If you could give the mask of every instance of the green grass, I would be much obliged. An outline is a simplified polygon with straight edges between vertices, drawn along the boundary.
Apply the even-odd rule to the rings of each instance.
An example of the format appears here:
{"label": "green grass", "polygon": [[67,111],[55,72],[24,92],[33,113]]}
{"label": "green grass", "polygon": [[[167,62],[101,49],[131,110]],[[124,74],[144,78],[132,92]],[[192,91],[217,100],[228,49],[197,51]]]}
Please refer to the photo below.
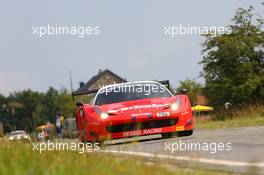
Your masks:
{"label": "green grass", "polygon": [[[167,162],[158,162],[151,165],[147,164],[142,159],[129,157],[124,158],[116,157],[110,155],[97,153],[90,153],[82,154],[72,151],[46,151],[42,153],[32,150],[32,143],[11,143],[4,138],[0,138],[0,174],[3,175],[7,174],[18,175],[29,175],[33,174],[46,175],[64,175],[68,174],[103,175],[124,175],[122,174],[131,175],[135,174],[139,175],[144,174],[163,175],[217,175],[228,174],[221,172],[215,172],[198,169],[185,169],[176,166],[172,168],[167,168],[161,164]],[[227,114],[222,114],[219,119],[218,117],[204,119],[198,118],[197,119],[195,128],[205,128],[209,129],[222,128],[236,127],[258,125],[264,125],[264,106],[258,106],[256,107],[242,110]]]}
{"label": "green grass", "polygon": [[71,151],[48,151],[41,153],[32,150],[32,145],[23,143],[11,143],[4,139],[0,139],[0,174],[3,175],[9,174],[16,175],[29,175],[33,174],[44,175],[52,175],[50,174],[59,175],[73,174],[88,175],[120,175],[124,174],[129,175],[137,174],[136,175],[144,174],[163,175],[214,175],[227,174],[201,170],[195,170],[179,168],[175,167],[176,168],[170,169],[166,168],[157,164],[152,165],[148,165],[141,160],[136,158],[118,158],[110,155],[102,154],[90,154],[92,153],[81,154]]}
{"label": "green grass", "polygon": [[212,129],[221,128],[241,127],[246,126],[255,126],[264,125],[264,105],[257,105],[259,106],[250,107],[230,112],[226,112],[224,111],[219,113],[214,116],[208,117],[206,119],[201,116],[196,117],[195,129],[196,128]]}
{"label": "green grass", "polygon": [[216,120],[198,121],[195,124],[195,128],[209,129],[226,128],[242,127],[245,126],[255,126],[264,125],[264,117],[250,117],[248,118],[241,118],[227,119],[222,121]]}

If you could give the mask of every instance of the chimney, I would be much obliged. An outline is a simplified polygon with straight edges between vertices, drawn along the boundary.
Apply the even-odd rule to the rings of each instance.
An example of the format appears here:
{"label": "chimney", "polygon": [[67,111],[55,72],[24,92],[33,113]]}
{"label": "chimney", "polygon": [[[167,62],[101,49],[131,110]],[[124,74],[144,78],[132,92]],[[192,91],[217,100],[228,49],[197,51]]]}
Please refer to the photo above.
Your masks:
{"label": "chimney", "polygon": [[85,84],[83,83],[85,82],[79,82],[79,85],[81,89]]}

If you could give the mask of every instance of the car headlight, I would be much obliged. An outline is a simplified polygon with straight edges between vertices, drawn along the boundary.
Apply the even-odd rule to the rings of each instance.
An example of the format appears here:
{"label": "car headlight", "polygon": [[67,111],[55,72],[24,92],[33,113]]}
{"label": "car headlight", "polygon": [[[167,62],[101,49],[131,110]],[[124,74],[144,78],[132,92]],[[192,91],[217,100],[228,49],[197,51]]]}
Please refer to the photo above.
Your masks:
{"label": "car headlight", "polygon": [[109,114],[105,112],[104,112],[100,109],[96,107],[94,109],[98,115],[99,115],[102,120],[103,118],[103,120],[108,118],[109,116]]}
{"label": "car headlight", "polygon": [[179,106],[177,103],[173,103],[171,106],[171,110],[175,111],[178,110]]}
{"label": "car headlight", "polygon": [[180,100],[178,99],[177,98],[176,102],[172,103],[171,106],[171,110],[173,111],[177,111],[179,108],[180,104]]}
{"label": "car headlight", "polygon": [[172,103],[171,106],[171,110],[173,111],[177,111],[179,109],[180,105],[180,99],[178,98],[176,98],[176,102]]}
{"label": "car headlight", "polygon": [[103,111],[100,115],[101,119],[107,119],[109,117],[108,113],[104,112]]}

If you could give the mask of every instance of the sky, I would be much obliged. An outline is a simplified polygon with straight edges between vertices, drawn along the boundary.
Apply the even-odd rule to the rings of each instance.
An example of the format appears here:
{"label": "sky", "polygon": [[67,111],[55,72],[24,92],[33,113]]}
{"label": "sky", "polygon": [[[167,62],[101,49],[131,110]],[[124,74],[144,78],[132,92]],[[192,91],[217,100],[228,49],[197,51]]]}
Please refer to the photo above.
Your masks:
{"label": "sky", "polygon": [[[45,91],[51,86],[57,89],[64,87],[70,90],[69,69],[72,73],[74,90],[78,88],[80,80],[87,82],[90,78],[98,73],[99,69],[109,69],[129,81],[144,80],[169,80],[174,87],[179,86],[179,81],[189,78],[203,83],[203,79],[199,76],[202,69],[198,63],[202,60],[202,48],[201,44],[205,39],[199,35],[189,35],[169,37],[164,34],[164,27],[184,25],[197,26],[226,26],[230,24],[236,10],[240,7],[246,8],[252,5],[256,8],[256,11],[263,14],[263,10],[260,6],[261,1],[255,0],[238,0],[234,1],[226,0],[217,1],[207,0],[195,1],[187,0],[183,1],[167,0],[163,1],[137,0],[130,1],[118,0],[102,0],[90,1],[78,0],[69,2],[48,0],[44,1],[1,1],[0,12],[0,93],[5,95],[28,88],[37,91]],[[55,26],[100,26],[100,35],[90,35],[80,38],[76,36],[54,35],[40,37],[33,34],[33,27],[45,26],[49,24]]]}

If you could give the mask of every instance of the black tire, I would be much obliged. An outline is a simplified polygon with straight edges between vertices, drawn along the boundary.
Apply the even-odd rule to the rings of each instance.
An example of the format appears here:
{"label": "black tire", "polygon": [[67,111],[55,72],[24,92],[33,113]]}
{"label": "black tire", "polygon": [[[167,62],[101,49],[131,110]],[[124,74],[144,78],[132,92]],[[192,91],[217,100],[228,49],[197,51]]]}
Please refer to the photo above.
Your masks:
{"label": "black tire", "polygon": [[189,130],[185,131],[182,131],[178,132],[178,136],[180,137],[191,136],[193,134],[193,130]]}

